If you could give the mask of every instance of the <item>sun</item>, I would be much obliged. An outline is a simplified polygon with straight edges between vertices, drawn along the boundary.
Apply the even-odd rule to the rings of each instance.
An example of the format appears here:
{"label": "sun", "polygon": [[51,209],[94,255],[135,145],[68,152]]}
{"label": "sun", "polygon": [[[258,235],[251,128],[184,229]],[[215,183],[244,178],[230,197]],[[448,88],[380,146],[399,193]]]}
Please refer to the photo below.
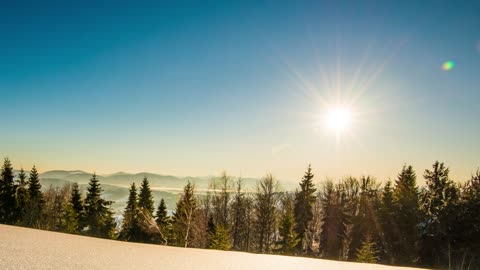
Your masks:
{"label": "sun", "polygon": [[337,106],[331,106],[327,111],[325,117],[326,124],[328,128],[335,132],[336,134],[340,134],[346,131],[348,131],[352,124],[353,117],[351,109],[347,107],[343,106],[335,105]]}

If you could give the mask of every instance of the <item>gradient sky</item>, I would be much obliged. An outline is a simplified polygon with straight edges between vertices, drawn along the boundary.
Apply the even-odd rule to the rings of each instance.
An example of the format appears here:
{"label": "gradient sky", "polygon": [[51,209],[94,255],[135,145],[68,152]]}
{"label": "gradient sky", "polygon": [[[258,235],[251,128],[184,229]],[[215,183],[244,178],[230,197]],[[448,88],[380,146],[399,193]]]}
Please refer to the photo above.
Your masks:
{"label": "gradient sky", "polygon": [[[0,155],[10,157],[16,167],[29,167],[35,163],[40,171],[55,169],[78,169],[102,173],[146,171],[167,174],[195,176],[217,174],[224,169],[234,175],[258,177],[271,171],[278,179],[298,181],[310,162],[319,178],[371,174],[382,180],[394,178],[404,163],[413,165],[419,176],[436,160],[444,161],[450,168],[455,180],[464,181],[480,164],[480,3],[476,1],[202,1],[108,1],[2,1],[0,5],[0,114],[3,120],[0,126]],[[318,122],[328,105],[348,102],[356,117],[349,132],[338,138]],[[448,71],[441,70],[442,62],[455,61],[455,67]]]}

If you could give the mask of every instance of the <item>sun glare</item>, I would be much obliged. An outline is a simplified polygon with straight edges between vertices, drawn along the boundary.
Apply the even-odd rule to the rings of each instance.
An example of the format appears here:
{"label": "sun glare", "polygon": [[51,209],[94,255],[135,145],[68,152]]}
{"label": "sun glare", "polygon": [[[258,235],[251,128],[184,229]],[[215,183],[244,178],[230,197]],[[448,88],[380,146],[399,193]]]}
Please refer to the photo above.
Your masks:
{"label": "sun glare", "polygon": [[349,129],[351,125],[352,121],[352,113],[350,109],[346,107],[338,106],[334,106],[327,111],[326,118],[326,123],[329,128],[334,131],[338,134],[343,132]]}

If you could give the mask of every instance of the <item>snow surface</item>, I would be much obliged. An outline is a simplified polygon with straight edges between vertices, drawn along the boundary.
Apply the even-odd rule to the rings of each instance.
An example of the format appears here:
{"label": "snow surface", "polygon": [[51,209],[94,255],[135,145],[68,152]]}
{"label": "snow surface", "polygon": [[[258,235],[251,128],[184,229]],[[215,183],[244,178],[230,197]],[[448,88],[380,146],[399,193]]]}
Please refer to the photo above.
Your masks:
{"label": "snow surface", "polygon": [[273,255],[267,255],[199,249],[181,248],[155,245],[132,243],[87,237],[4,225],[0,225],[0,269],[136,269],[212,269],[216,270],[231,269],[251,269],[300,270],[314,269],[318,270],[339,269],[377,270],[414,269],[370,264],[365,264]]}

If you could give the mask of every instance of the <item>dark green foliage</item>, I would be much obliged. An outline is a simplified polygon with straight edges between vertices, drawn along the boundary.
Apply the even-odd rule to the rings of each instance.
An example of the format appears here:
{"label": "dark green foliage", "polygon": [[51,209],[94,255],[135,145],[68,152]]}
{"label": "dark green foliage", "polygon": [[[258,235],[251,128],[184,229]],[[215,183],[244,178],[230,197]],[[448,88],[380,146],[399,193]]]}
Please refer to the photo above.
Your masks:
{"label": "dark green foliage", "polygon": [[294,230],[295,226],[295,220],[293,208],[293,201],[289,193],[285,195],[282,201],[282,205],[283,211],[280,222],[279,235],[280,239],[276,244],[280,246],[277,249],[278,252],[289,255],[294,254],[296,248],[301,239],[298,236],[297,232]]}
{"label": "dark green foliage", "polygon": [[379,259],[377,255],[378,251],[377,250],[374,242],[373,242],[367,237],[368,238],[364,241],[363,241],[359,249],[357,250],[356,255],[356,260],[357,262],[366,263],[376,263]]}
{"label": "dark green foliage", "polygon": [[332,181],[326,181],[320,194],[321,205],[323,214],[321,231],[320,236],[320,253],[322,257],[333,259],[341,259],[343,256],[343,244],[347,237],[347,226],[349,223],[349,216],[347,212],[347,200],[346,193],[342,191],[343,187],[334,185]]}
{"label": "dark green foliage", "polygon": [[313,179],[314,175],[311,171],[311,166],[310,164],[307,170],[300,183],[300,190],[297,190],[295,194],[295,203],[294,207],[295,223],[295,230],[300,240],[298,243],[299,250],[304,251],[305,249],[304,241],[305,231],[307,230],[309,223],[313,217],[313,206],[316,199],[315,195],[316,189],[313,183]]}
{"label": "dark green foliage", "polygon": [[231,246],[230,238],[228,230],[226,229],[221,225],[214,227],[214,231],[211,235],[210,244],[209,248],[213,249],[222,250],[228,250],[232,247]]}
{"label": "dark green foliage", "polygon": [[418,249],[417,250],[418,240],[418,227],[420,215],[419,204],[419,195],[418,188],[416,185],[416,175],[412,167],[413,166],[404,166],[395,183],[393,195],[393,211],[395,214],[393,216],[394,222],[390,228],[395,228],[395,234],[392,249],[396,264],[407,265],[413,265],[417,259]]}
{"label": "dark green foliage", "polygon": [[154,209],[154,204],[153,197],[149,182],[147,177],[144,177],[144,178],[141,184],[139,196],[138,201],[138,207],[147,210],[153,217]]}
{"label": "dark green foliage", "polygon": [[391,181],[387,181],[383,189],[381,199],[381,203],[378,210],[379,229],[379,233],[382,245],[383,248],[379,250],[379,258],[382,262],[387,263],[393,263],[395,260],[395,255],[396,251],[394,247],[397,242],[399,232],[398,229],[397,223],[395,222],[396,218],[393,195],[392,183]]}
{"label": "dark green foliage", "polygon": [[124,212],[123,217],[122,229],[119,235],[119,239],[129,241],[141,241],[141,230],[139,225],[138,216],[139,209],[137,199],[137,192],[135,184],[133,182],[129,191],[129,196],[127,201],[127,205]]}
{"label": "dark green foliage", "polygon": [[444,166],[444,164],[437,161],[433,165],[433,170],[426,170],[424,176],[426,180],[426,188],[423,193],[421,199],[421,207],[424,212],[425,218],[421,225],[421,242],[420,259],[422,264],[437,267],[449,265],[454,243],[455,233],[454,227],[457,220],[459,195],[459,191],[457,187],[449,177],[449,169]]}
{"label": "dark green foliage", "polygon": [[24,224],[23,220],[25,219],[28,201],[27,181],[27,177],[25,172],[22,167],[18,176],[19,178],[16,190],[16,195],[15,193],[16,201],[16,207],[17,211],[15,212],[19,215],[16,218],[16,222],[20,224]]}
{"label": "dark green foliage", "polygon": [[378,191],[379,186],[373,178],[369,176],[365,177],[362,177],[360,181],[360,193],[358,209],[352,219],[352,226],[353,224],[351,235],[348,258],[356,258],[355,254],[365,240],[367,236],[371,236],[373,242],[380,243],[380,231],[377,224],[376,210],[379,204]]}
{"label": "dark green foliage", "polygon": [[42,215],[43,207],[45,203],[43,195],[41,189],[42,187],[40,183],[38,173],[34,165],[32,169],[31,169],[28,181],[28,206],[26,211],[26,215],[24,221],[27,226],[38,228],[40,225],[40,220]]}
{"label": "dark green foliage", "polygon": [[174,245],[188,247],[190,242],[193,238],[192,228],[194,224],[193,225],[195,211],[197,207],[197,202],[194,196],[194,187],[189,181],[184,188],[183,193],[180,198],[176,206],[176,210],[173,216],[172,225],[172,229]]}
{"label": "dark green foliage", "polygon": [[86,234],[93,236],[107,238],[114,238],[114,232],[115,224],[112,211],[110,209],[112,202],[104,200],[101,196],[102,190],[97,177],[94,173],[91,179],[87,188],[87,192],[85,200],[85,223],[87,227]]}
{"label": "dark green foliage", "polygon": [[18,216],[16,205],[15,191],[16,187],[14,181],[13,168],[9,159],[5,157],[3,166],[1,171],[0,182],[0,223],[10,224],[14,224],[17,220]]}
{"label": "dark green foliage", "polygon": [[84,206],[81,193],[78,184],[74,183],[72,186],[71,194],[67,211],[67,218],[69,221],[67,222],[68,226],[68,231],[72,233],[76,233],[80,232],[83,228],[83,224],[85,212],[84,211]]}
{"label": "dark green foliage", "polygon": [[157,209],[156,216],[156,221],[159,226],[161,229],[166,231],[170,223],[166,205],[164,199],[162,198],[159,205]]}
{"label": "dark green foliage", "polygon": [[258,252],[263,253],[270,253],[274,239],[274,235],[276,224],[276,211],[277,197],[276,190],[279,183],[274,180],[273,175],[269,174],[261,180],[257,188],[257,191],[255,195],[256,200],[255,201],[256,225],[257,240]]}

